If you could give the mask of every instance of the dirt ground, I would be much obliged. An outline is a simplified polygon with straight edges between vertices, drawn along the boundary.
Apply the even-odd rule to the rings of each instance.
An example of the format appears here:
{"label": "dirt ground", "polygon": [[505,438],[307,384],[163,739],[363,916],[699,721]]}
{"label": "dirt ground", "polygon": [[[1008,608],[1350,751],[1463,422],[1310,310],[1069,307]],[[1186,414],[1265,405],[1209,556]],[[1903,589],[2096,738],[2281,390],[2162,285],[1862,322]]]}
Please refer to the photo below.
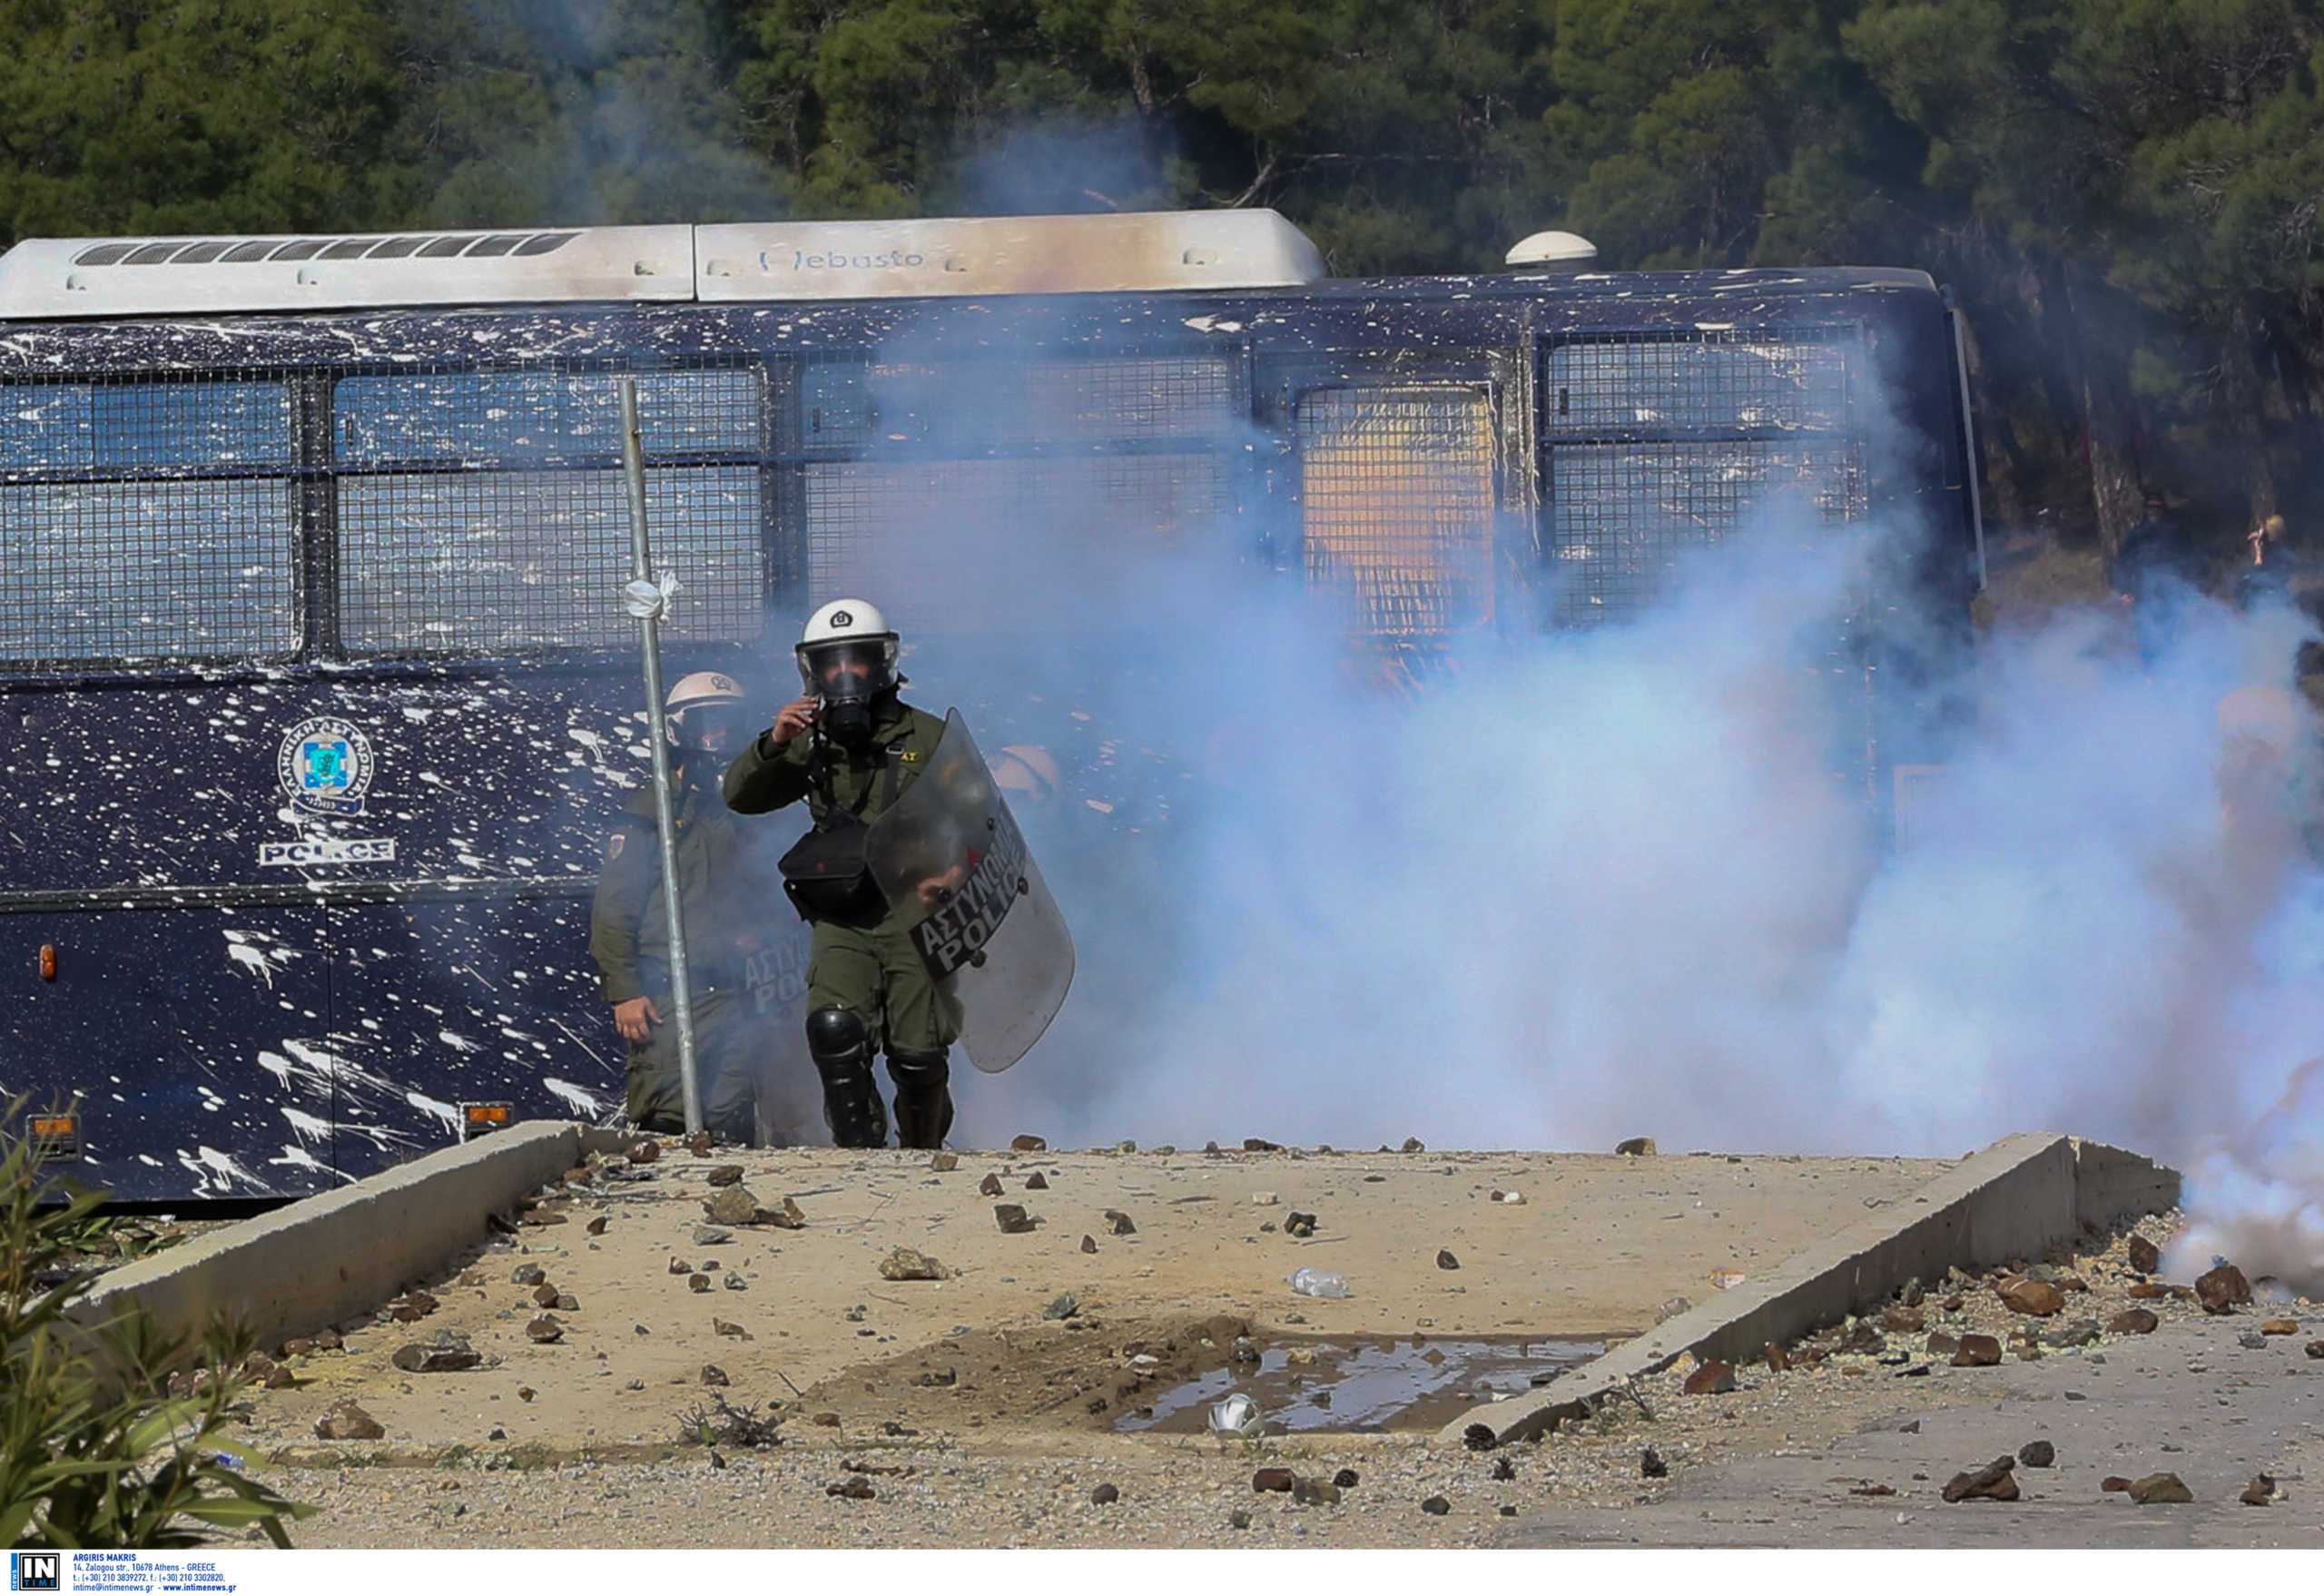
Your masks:
{"label": "dirt ground", "polygon": [[[2242,1348],[2260,1319],[2151,1300],[2162,1328],[1973,1370],[1915,1354],[1924,1335],[1778,1374],[1755,1365],[1730,1395],[1686,1398],[1676,1370],[1642,1388],[1651,1416],[1625,1404],[1537,1443],[1483,1455],[1429,1443],[1433,1425],[1477,1396],[1517,1390],[1559,1350],[1501,1338],[1558,1336],[1595,1343],[1642,1330],[1671,1297],[1711,1295],[1715,1269],[1755,1273],[1920,1187],[1947,1164],[1871,1158],[1284,1151],[964,1154],[941,1172],[924,1155],[722,1151],[702,1159],[671,1148],[636,1180],[624,1160],[601,1160],[505,1236],[428,1289],[441,1305],[416,1321],[352,1325],[342,1350],[291,1354],[294,1387],[254,1393],[247,1438],[281,1489],[324,1510],[297,1529],[301,1545],[652,1546],[1856,1544],[1954,1536],[2062,1502],[2189,1535],[2196,1514],[2099,1497],[2093,1472],[2152,1473],[2180,1406],[2211,1430],[2184,1437],[2200,1512],[2215,1512],[2230,1475],[2276,1466],[2286,1500],[2227,1519],[2223,1535],[2324,1542],[2314,1497],[2324,1360],[2302,1355],[2324,1321],[2296,1305],[2301,1333]],[[1320,1400],[1357,1414],[1356,1347],[1438,1386],[1403,1413],[1367,1408],[1345,1428],[1224,1441],[1195,1428],[1210,1395],[1259,1393],[1280,1420],[1315,1423]],[[2015,1504],[1935,1502],[1941,1483],[2070,1417],[2088,1427],[2137,1405],[2103,1442],[2075,1440]],[[703,1227],[713,1167],[737,1164],[762,1207],[796,1200],[803,1227]],[[2120,1239],[2111,1254],[2065,1261],[2084,1278],[2059,1325],[2131,1307]],[[1983,1283],[1955,1283],[1921,1305],[1928,1328],[1957,1334],[2013,1319]],[[527,1338],[539,1307],[513,1275],[531,1266],[574,1302],[553,1345]],[[376,1441],[318,1441],[314,1421],[341,1399],[355,1399],[386,1431]],[[397,1348],[458,1340],[483,1361],[462,1373],[405,1373]],[[1353,1470],[1336,1502],[1253,1490],[1254,1472],[1277,1465],[1320,1484]],[[1354,1296],[1333,1302],[1294,1295],[1284,1277],[1302,1266],[1344,1272]],[[891,1281],[878,1266],[900,1245],[941,1262],[947,1279]],[[1021,1203],[1039,1224],[1009,1235],[994,1220],[995,1203]],[[734,1421],[773,1419],[775,1444],[749,1446]],[[1667,1477],[1641,1475],[1645,1446],[1669,1463]],[[1293,1213],[1315,1216],[1312,1237],[1285,1234]],[[1484,1337],[1510,1356],[1470,1362]],[[1884,1483],[1896,1498],[1848,1494]]]}

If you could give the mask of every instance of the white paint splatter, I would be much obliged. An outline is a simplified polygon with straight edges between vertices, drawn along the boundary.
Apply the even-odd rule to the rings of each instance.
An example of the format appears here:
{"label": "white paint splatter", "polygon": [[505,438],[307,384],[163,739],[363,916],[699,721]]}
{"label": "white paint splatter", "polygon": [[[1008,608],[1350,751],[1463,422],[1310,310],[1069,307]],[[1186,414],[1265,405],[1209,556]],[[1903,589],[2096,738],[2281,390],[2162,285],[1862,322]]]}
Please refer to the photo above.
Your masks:
{"label": "white paint splatter", "polygon": [[438,1101],[416,1091],[405,1093],[405,1101],[412,1107],[419,1108],[441,1121],[456,1132],[461,1128],[461,1118],[458,1111],[454,1106]]}
{"label": "white paint splatter", "polygon": [[545,1089],[578,1114],[593,1117],[604,1111],[606,1105],[605,1100],[580,1086],[555,1078],[543,1078],[542,1083]]}
{"label": "white paint splatter", "polygon": [[328,1138],[331,1131],[330,1122],[299,1108],[284,1106],[278,1109],[302,1142],[320,1142]]}

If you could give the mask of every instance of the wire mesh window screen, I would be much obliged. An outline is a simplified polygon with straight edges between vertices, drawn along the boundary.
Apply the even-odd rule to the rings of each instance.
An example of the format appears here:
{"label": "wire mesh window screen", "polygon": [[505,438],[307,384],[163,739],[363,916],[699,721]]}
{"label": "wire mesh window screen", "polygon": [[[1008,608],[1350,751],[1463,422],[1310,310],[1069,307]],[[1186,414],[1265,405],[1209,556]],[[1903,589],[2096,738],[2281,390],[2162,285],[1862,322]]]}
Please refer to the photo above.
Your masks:
{"label": "wire mesh window screen", "polygon": [[802,374],[803,435],[809,448],[875,448],[921,444],[944,450],[1039,444],[1116,444],[1226,434],[1248,419],[1239,357],[1233,353],[1202,352],[1136,357],[1020,361],[990,360],[929,364],[822,360],[808,363]]}
{"label": "wire mesh window screen", "polygon": [[[616,379],[604,371],[452,371],[346,378],[336,384],[334,451],[340,465],[360,467],[419,461],[515,465],[619,456],[622,447]],[[762,445],[761,376],[753,369],[641,373],[637,379],[641,441],[648,457],[754,456]]]}
{"label": "wire mesh window screen", "polygon": [[1707,330],[1680,337],[1649,334],[1558,344],[1544,352],[1541,400],[1546,514],[1555,619],[1563,625],[1590,625],[1633,617],[1664,590],[1670,573],[1689,551],[1709,546],[1787,502],[1816,526],[1861,519],[1868,496],[1853,406],[1862,345],[1859,329],[1840,325],[1822,328]]}
{"label": "wire mesh window screen", "polygon": [[1550,438],[1669,436],[1675,433],[1764,429],[1838,430],[1846,427],[1850,354],[1854,341],[1848,329],[1816,329],[1783,335],[1719,331],[1689,337],[1565,343],[1551,348],[1543,363],[1543,434]]}
{"label": "wire mesh window screen", "polygon": [[[339,488],[341,638],[350,650],[388,653],[622,645],[633,641],[635,624],[619,606],[618,589],[631,569],[626,488],[620,470],[599,469],[424,473],[344,477]],[[647,471],[646,498],[656,569],[675,576],[680,586],[664,635],[677,641],[748,641],[760,630],[763,596],[762,482],[756,467],[660,468]]]}
{"label": "wire mesh window screen", "polygon": [[128,377],[74,382],[0,384],[0,663],[35,667],[125,660],[164,662],[285,655],[297,647],[296,550],[297,501],[288,475],[294,454],[291,394],[286,382],[241,379],[164,381]]}
{"label": "wire mesh window screen", "polygon": [[1493,420],[1487,393],[1465,385],[1325,389],[1301,397],[1296,410],[1306,566],[1310,581],[1349,590],[1362,608],[1361,633],[1382,641],[1426,637],[1491,618],[1495,501]]}
{"label": "wire mesh window screen", "polygon": [[1714,545],[1762,510],[1784,502],[1807,507],[1819,525],[1859,519],[1866,510],[1865,486],[1854,448],[1844,438],[1780,442],[1743,441],[1576,447],[1556,450],[1553,537],[1555,615],[1561,623],[1585,625],[1635,616],[1658,596],[1683,553]]}
{"label": "wire mesh window screen", "polygon": [[0,487],[0,662],[36,665],[101,660],[182,660],[286,655],[300,643],[294,603],[296,492],[288,479],[74,483]]}
{"label": "wire mesh window screen", "polygon": [[811,594],[816,603],[848,594],[874,598],[899,626],[920,633],[956,630],[1006,602],[1005,589],[1029,568],[1091,548],[1116,547],[1142,537],[1168,537],[1231,514],[1235,507],[1230,457],[1201,452],[955,459],[862,459],[814,463],[804,468]]}

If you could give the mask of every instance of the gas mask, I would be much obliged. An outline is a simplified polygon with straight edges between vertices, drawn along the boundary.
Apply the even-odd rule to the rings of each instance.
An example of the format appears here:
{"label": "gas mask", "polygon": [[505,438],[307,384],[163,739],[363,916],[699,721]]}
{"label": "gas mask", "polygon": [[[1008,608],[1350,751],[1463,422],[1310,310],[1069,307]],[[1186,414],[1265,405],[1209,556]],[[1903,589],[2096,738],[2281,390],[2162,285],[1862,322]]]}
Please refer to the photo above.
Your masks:
{"label": "gas mask", "polygon": [[694,763],[693,756],[704,755],[718,758],[732,755],[748,736],[747,714],[738,703],[714,702],[689,706],[672,716],[671,734],[684,762]]}
{"label": "gas mask", "polygon": [[802,647],[802,671],[819,704],[818,723],[826,736],[845,748],[859,749],[868,744],[872,732],[874,705],[880,695],[893,689],[895,682],[887,650],[880,643],[849,639]]}

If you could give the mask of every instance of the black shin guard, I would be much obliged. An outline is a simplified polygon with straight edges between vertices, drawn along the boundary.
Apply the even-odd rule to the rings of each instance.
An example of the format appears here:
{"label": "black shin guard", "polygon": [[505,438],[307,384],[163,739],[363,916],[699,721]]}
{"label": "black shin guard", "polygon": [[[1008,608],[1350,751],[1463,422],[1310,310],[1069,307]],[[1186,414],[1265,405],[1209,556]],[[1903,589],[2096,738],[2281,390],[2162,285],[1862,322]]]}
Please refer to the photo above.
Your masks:
{"label": "black shin guard", "polygon": [[884,1147],[887,1136],[886,1118],[872,1072],[870,1039],[861,1018],[843,1009],[823,1009],[810,1015],[805,1025],[809,1050],[824,1086],[824,1116],[838,1147],[859,1148]]}
{"label": "black shin guard", "polygon": [[949,1069],[946,1050],[923,1052],[890,1049],[887,1053],[888,1069],[896,1089],[895,1108],[899,1144],[906,1148],[940,1148],[953,1121],[953,1107],[949,1089]]}

